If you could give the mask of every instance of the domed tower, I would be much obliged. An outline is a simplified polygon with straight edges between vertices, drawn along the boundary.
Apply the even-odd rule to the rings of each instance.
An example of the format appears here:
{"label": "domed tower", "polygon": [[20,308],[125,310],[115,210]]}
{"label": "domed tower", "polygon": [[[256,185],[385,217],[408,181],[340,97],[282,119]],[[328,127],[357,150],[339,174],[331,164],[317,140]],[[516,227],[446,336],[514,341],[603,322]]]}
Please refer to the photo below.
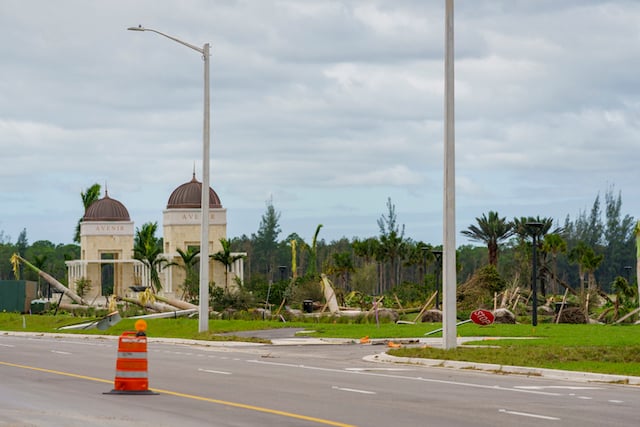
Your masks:
{"label": "domed tower", "polygon": [[[177,249],[187,252],[191,248],[200,249],[201,223],[201,203],[202,183],[197,180],[194,172],[191,180],[177,187],[171,194],[167,203],[167,208],[163,212],[163,231],[165,256],[173,261],[181,263]],[[227,225],[226,210],[222,205],[218,196],[214,190],[209,188],[209,254],[215,254],[223,249],[219,239],[226,238]],[[226,278],[224,272],[224,267],[219,263],[209,260],[210,280],[215,282],[217,286],[224,287]],[[171,268],[170,281],[166,287],[175,291],[184,283],[185,275],[183,269]]]}
{"label": "domed tower", "polygon": [[132,256],[134,240],[134,224],[131,220],[127,208],[119,201],[110,197],[107,190],[105,196],[94,202],[87,208],[81,221],[80,228],[81,259],[70,272],[70,284],[77,286],[77,280],[84,279],[90,281],[91,286],[86,296],[109,296],[113,294],[124,295],[126,286],[134,285],[134,269],[132,261]]}

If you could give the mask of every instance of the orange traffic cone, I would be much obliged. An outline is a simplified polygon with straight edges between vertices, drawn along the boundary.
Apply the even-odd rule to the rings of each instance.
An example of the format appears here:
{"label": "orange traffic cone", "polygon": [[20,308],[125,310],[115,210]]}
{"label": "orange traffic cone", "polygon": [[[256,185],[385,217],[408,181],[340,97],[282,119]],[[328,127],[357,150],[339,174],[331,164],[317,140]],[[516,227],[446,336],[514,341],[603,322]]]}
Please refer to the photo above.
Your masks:
{"label": "orange traffic cone", "polygon": [[142,329],[137,332],[125,331],[119,338],[114,389],[109,392],[103,394],[159,394],[148,390],[147,338]]}

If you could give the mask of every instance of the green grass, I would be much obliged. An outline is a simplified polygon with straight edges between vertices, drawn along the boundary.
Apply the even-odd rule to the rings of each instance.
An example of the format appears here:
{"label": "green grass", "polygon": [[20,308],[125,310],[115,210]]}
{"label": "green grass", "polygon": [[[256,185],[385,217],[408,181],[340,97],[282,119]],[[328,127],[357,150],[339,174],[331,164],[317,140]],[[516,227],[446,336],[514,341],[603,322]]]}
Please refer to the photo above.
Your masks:
{"label": "green grass", "polygon": [[[494,337],[533,338],[513,340],[507,339],[484,340],[468,343],[478,347],[469,348],[461,346],[453,350],[444,350],[427,347],[409,347],[388,351],[392,355],[492,363],[504,365],[526,366],[614,374],[640,376],[640,326],[628,325],[559,325],[542,323],[535,328],[528,324],[479,326],[469,323],[457,327],[458,337]],[[367,335],[370,339],[423,337],[425,333],[440,328],[441,324],[404,324],[382,323],[378,326],[374,323],[352,324],[337,322],[331,320],[300,322],[225,320],[210,320],[208,333],[198,333],[198,319],[149,319],[147,331],[148,336],[208,340],[238,340],[260,342],[265,340],[219,335],[241,331],[289,327],[303,328],[309,331],[306,336],[333,338],[349,338],[357,340]],[[58,327],[78,323],[83,323],[93,320],[65,315],[23,315],[11,313],[0,313],[0,330],[9,331],[48,332],[60,333]],[[127,330],[134,330],[135,320],[125,319],[106,331],[90,330],[65,331],[65,333],[108,335],[118,335]],[[430,336],[438,337],[439,333]]]}

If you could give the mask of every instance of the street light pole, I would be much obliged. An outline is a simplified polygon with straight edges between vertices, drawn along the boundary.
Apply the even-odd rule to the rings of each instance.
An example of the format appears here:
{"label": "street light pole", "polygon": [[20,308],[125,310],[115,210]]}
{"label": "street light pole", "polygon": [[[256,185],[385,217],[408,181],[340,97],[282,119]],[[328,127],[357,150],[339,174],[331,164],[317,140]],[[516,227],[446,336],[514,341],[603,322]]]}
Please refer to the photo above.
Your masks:
{"label": "street light pole", "polygon": [[454,87],[455,83],[454,76],[454,0],[445,0],[445,72],[444,87],[445,91],[444,114],[444,168],[443,237],[443,349],[456,349],[457,343],[457,312],[456,289],[457,285],[456,272],[455,221],[455,164]]}
{"label": "street light pole", "polygon": [[528,227],[531,233],[533,241],[532,264],[532,326],[537,326],[537,248],[539,235],[542,228],[543,224],[539,222],[527,222],[525,225]]}
{"label": "street light pole", "polygon": [[199,332],[208,332],[209,308],[209,220],[210,157],[210,44],[206,43],[200,48],[169,35],[153,29],[137,26],[139,27],[129,27],[128,30],[135,31],[145,31],[152,32],[167,38],[196,51],[203,55],[204,65],[204,112],[203,135],[203,152],[201,206],[200,264],[199,299]]}

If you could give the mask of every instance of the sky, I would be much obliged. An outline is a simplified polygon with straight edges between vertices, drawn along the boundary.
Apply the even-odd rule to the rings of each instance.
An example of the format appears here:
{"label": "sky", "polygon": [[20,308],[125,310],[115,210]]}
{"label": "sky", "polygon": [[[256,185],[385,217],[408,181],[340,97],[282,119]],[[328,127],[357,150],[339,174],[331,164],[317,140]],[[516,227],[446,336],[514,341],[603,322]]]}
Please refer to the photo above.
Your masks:
{"label": "sky", "polygon": [[[23,228],[30,243],[39,240],[70,244],[77,221],[84,213],[80,193],[96,182],[126,206],[137,228],[148,221],[162,223],[162,212],[172,191],[195,175],[202,180],[203,60],[199,53],[154,33],[126,31],[128,27],[140,25],[160,31],[199,47],[211,43],[211,184],[227,210],[228,238],[256,233],[269,200],[280,214],[281,240],[294,232],[310,241],[318,223],[324,225],[318,237],[327,241],[378,236],[378,219],[387,213],[387,200],[395,206],[398,224],[405,227],[405,237],[438,245],[443,235],[444,0],[180,0],[96,1],[74,0],[1,0],[0,13],[0,240],[15,242]],[[455,77],[456,245],[468,243],[460,233],[489,210],[509,219],[524,216],[551,217],[560,224],[590,209],[595,199],[610,190],[622,197],[622,213],[640,217],[640,78],[640,2],[629,0],[455,0]]]}

